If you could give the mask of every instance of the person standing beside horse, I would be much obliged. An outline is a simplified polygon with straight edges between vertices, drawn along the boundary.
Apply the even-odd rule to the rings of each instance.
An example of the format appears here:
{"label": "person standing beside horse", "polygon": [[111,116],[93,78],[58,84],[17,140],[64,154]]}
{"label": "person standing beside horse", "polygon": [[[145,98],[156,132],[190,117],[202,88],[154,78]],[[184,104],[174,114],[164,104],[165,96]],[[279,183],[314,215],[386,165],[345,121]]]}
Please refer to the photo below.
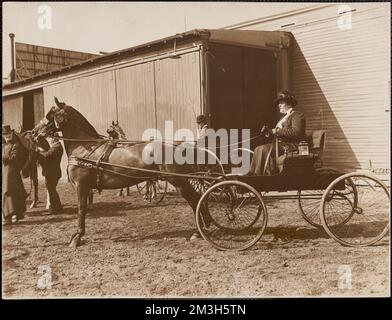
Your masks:
{"label": "person standing beside horse", "polygon": [[[30,194],[32,202],[31,201],[30,209],[36,208],[38,201],[38,170],[37,166],[38,164],[34,148],[29,148],[28,155],[28,159],[22,169],[22,178],[30,178],[30,185],[31,187]],[[32,133],[31,131],[24,131],[22,126],[20,124],[19,133],[24,139],[30,142],[31,146],[36,144],[38,142],[33,140]],[[44,138],[44,145],[37,145],[40,146],[50,148],[47,142]]]}
{"label": "person standing beside horse", "polygon": [[4,224],[11,224],[14,216],[16,217],[16,221],[23,219],[26,208],[26,204],[25,202],[28,195],[24,187],[21,175],[21,171],[27,159],[28,155],[24,148],[21,144],[14,130],[13,131],[9,125],[3,125],[2,129],[3,143],[2,161],[3,165],[3,174],[2,172],[3,180],[2,186],[3,206],[3,212]]}
{"label": "person standing beside horse", "polygon": [[56,136],[52,136],[54,137],[48,138],[48,140],[50,147],[47,151],[42,148],[37,148],[36,153],[38,160],[42,168],[42,174],[45,178],[45,182],[46,186],[49,196],[50,207],[49,209],[51,214],[59,213],[62,209],[61,201],[56,189],[58,182],[61,177],[61,160],[63,153],[63,148],[59,140]]}

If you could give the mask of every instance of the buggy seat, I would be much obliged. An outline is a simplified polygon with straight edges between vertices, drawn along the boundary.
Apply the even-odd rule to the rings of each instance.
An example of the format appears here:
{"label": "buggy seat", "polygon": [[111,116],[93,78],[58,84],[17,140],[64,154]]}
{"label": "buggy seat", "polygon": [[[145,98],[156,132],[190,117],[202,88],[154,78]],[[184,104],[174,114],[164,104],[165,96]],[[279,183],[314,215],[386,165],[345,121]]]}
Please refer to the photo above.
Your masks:
{"label": "buggy seat", "polygon": [[280,175],[288,172],[293,172],[297,173],[306,172],[322,166],[322,155],[325,146],[326,130],[315,130],[310,133],[307,137],[307,141],[309,145],[309,155],[300,155],[298,151],[288,152],[278,158],[277,164]]}

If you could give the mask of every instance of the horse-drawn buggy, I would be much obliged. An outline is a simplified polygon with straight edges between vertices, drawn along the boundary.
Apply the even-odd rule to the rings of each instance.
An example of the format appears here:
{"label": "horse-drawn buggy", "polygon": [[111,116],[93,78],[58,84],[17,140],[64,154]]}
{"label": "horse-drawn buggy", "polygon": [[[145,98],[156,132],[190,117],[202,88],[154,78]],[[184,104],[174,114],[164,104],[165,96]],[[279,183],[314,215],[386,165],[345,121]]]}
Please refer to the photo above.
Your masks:
{"label": "horse-drawn buggy", "polygon": [[[340,243],[347,246],[366,246],[378,242],[389,233],[390,215],[389,211],[390,195],[389,186],[377,178],[361,172],[344,173],[337,170],[320,166],[320,158],[326,136],[321,132],[314,133],[311,148],[307,154],[303,155],[297,152],[287,152],[283,155],[274,157],[277,170],[274,174],[260,176],[232,174],[218,162],[211,169],[200,170],[201,166],[172,164],[146,164],[142,161],[144,152],[153,152],[156,141],[142,142],[138,141],[118,140],[122,147],[114,147],[108,151],[108,141],[100,137],[95,130],[79,112],[56,99],[57,106],[52,108],[47,115],[45,120],[40,122],[34,130],[34,135],[43,134],[50,136],[56,131],[62,131],[62,136],[69,159],[68,172],[69,181],[76,186],[79,202],[79,229],[71,238],[71,245],[77,246],[85,232],[85,217],[88,193],[92,188],[105,189],[116,189],[144,183],[145,188],[156,185],[157,181],[164,181],[164,192],[168,183],[172,184],[187,201],[194,211],[196,224],[201,236],[215,247],[222,250],[243,250],[249,248],[260,240],[266,230],[268,218],[267,206],[270,202],[286,199],[297,200],[302,217],[312,225],[325,230],[327,234]],[[274,139],[269,156],[277,149],[278,140]]]}

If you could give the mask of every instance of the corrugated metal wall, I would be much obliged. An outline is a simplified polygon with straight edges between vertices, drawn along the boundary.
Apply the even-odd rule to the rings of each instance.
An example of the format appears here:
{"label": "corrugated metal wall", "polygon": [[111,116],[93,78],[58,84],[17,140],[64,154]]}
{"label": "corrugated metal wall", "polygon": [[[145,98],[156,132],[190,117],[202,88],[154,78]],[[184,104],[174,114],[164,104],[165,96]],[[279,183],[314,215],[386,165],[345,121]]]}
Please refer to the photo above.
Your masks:
{"label": "corrugated metal wall", "polygon": [[3,98],[2,113],[2,123],[10,125],[12,129],[16,129],[18,130],[20,125],[22,125],[23,119],[23,96],[21,95],[17,95],[19,96],[15,96]]}
{"label": "corrugated metal wall", "polygon": [[[327,141],[324,159],[325,164],[349,169],[355,167],[367,168],[370,160],[374,168],[390,168],[389,150],[390,140],[390,7],[385,3],[350,3],[348,9],[356,11],[338,15],[338,5],[332,5],[326,8],[283,18],[240,26],[241,29],[260,30],[278,30],[291,31],[296,41],[292,53],[292,88],[299,101],[299,109],[306,113],[307,120],[307,129],[312,130],[324,127],[327,131]],[[351,13],[352,28],[343,30],[339,27],[338,22],[348,18]]]}

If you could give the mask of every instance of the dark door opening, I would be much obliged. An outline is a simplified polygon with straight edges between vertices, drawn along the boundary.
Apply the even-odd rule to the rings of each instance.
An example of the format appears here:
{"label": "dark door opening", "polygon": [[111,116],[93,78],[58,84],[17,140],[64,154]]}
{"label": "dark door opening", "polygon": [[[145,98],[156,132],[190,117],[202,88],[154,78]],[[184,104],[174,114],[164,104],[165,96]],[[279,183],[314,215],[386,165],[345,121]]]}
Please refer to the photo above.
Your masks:
{"label": "dark door opening", "polygon": [[28,92],[23,95],[23,121],[22,125],[24,131],[33,129],[35,125],[34,120],[34,105],[33,92]]}
{"label": "dark door opening", "polygon": [[[209,112],[211,115],[211,127],[216,130],[221,128],[230,129],[234,128],[243,129],[250,129],[252,136],[259,134],[262,124],[273,126],[276,121],[276,109],[273,102],[276,95],[276,61],[273,52],[254,48],[243,47],[211,43],[209,45],[208,64],[209,68],[208,73],[208,80]],[[259,142],[253,140],[251,146],[252,150]]]}

